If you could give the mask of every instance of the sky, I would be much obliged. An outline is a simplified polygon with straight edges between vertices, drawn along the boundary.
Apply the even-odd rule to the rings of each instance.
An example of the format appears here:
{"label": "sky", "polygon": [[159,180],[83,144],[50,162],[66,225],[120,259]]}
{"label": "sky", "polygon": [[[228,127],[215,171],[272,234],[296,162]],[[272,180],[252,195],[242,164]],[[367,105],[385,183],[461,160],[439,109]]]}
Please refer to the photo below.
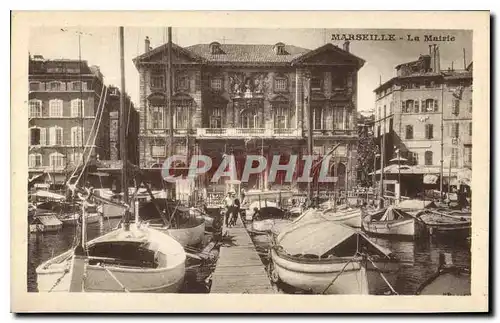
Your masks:
{"label": "sky", "polygon": [[[310,49],[314,49],[330,42],[342,48],[343,41],[331,41],[331,34],[396,34],[396,41],[388,41],[352,40],[350,46],[351,53],[365,60],[365,64],[358,72],[358,112],[373,110],[375,97],[373,90],[380,84],[395,76],[395,65],[416,60],[420,54],[428,54],[430,44],[436,44],[440,47],[441,69],[446,69],[453,64],[455,69],[463,69],[464,56],[463,52],[465,48],[466,65],[472,61],[472,32],[463,30],[412,30],[394,29],[390,30],[348,29],[262,29],[227,28],[178,28],[172,27],[172,41],[181,46],[188,46],[199,43],[208,43],[215,41],[222,43],[253,44],[273,44],[280,42]],[[99,66],[104,76],[104,84],[120,86],[120,70],[119,27],[40,27],[31,29],[29,43],[29,51],[31,55],[41,55],[47,59],[65,58],[70,59],[78,59],[78,32],[83,33],[80,39],[82,59],[93,65]],[[125,77],[126,81],[125,87],[137,108],[139,104],[139,74],[131,60],[144,52],[144,39],[148,35],[153,48],[165,43],[167,26],[155,28],[147,27],[125,27],[124,34]],[[448,40],[436,42],[424,41],[424,35],[449,36]],[[414,41],[408,40],[408,34]]]}

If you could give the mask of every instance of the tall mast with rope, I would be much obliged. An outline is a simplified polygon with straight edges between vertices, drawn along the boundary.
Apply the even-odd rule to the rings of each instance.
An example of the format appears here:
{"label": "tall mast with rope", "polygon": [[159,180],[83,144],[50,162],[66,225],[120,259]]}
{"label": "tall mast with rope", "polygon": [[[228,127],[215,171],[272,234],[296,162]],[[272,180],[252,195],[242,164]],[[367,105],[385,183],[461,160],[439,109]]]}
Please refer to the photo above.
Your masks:
{"label": "tall mast with rope", "polygon": [[[127,174],[128,158],[127,150],[126,133],[126,129],[125,125],[127,120],[125,104],[125,84],[124,51],[124,27],[120,25],[119,29],[120,45],[120,67],[121,81],[120,104],[120,152],[122,163],[122,174],[121,174],[123,197],[123,201],[127,206],[129,202],[128,189],[128,178]],[[126,208],[124,215],[124,228],[127,232],[130,228],[130,209]]]}

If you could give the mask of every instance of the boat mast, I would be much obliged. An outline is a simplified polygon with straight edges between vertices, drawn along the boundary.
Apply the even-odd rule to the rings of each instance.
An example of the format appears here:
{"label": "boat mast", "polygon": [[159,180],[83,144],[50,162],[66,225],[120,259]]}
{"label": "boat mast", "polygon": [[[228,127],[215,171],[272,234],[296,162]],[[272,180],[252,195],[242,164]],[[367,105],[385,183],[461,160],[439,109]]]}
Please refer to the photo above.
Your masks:
{"label": "boat mast", "polygon": [[[307,119],[308,123],[307,148],[308,153],[309,157],[313,155],[313,122],[312,118],[313,116],[311,106],[311,97],[310,99],[311,91],[311,80],[312,76],[307,71],[306,77],[307,91],[306,96],[307,94]],[[310,204],[312,202],[313,194],[312,182],[308,180],[307,184],[308,194],[308,198]]]}
{"label": "boat mast", "polygon": [[[444,115],[443,111],[444,107],[444,80],[441,86],[441,143],[440,141],[441,149],[440,171],[440,202],[443,202],[443,189],[444,157],[444,119],[443,121]],[[441,71],[437,71],[438,74]]]}
{"label": "boat mast", "polygon": [[[122,163],[122,172],[121,176],[123,196],[123,201],[127,206],[129,202],[128,189],[127,165],[128,163],[127,149],[126,136],[126,130],[125,123],[126,125],[125,92],[125,81],[124,54],[124,27],[120,25],[119,29],[120,45],[120,65],[121,81],[120,104],[120,152]],[[125,231],[129,231],[130,227],[130,209],[126,208],[124,214],[124,227]]]}
{"label": "boat mast", "polygon": [[380,168],[381,174],[380,173],[379,193],[379,208],[383,208],[384,206],[384,187],[383,183],[384,173],[384,168],[385,150],[386,120],[386,109],[384,105],[384,113],[382,121],[384,123],[383,126],[383,130],[381,140],[381,155]]}

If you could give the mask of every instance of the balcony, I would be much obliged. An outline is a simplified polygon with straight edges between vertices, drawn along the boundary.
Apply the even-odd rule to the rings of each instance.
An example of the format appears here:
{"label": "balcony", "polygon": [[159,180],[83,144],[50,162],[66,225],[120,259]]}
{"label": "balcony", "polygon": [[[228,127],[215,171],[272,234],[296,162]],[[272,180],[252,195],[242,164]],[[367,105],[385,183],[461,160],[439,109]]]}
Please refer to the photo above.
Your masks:
{"label": "balcony", "polygon": [[276,128],[277,129],[267,128],[198,128],[196,134],[198,138],[215,138],[219,137],[230,138],[239,138],[243,139],[248,138],[302,138],[302,133],[301,129],[293,128],[282,129]]}
{"label": "balcony", "polygon": [[357,130],[351,130],[353,129],[348,130],[344,130],[336,129],[337,130],[329,129],[317,129],[313,130],[313,136],[318,137],[333,137],[331,136],[340,137],[348,137],[352,138],[357,136]]}
{"label": "balcony", "polygon": [[[146,137],[153,137],[164,138],[169,135],[169,129],[165,128],[163,128],[145,129],[141,128],[139,134],[139,136]],[[195,131],[192,129],[174,129],[173,132],[174,137],[183,137],[187,135],[194,135]]]}

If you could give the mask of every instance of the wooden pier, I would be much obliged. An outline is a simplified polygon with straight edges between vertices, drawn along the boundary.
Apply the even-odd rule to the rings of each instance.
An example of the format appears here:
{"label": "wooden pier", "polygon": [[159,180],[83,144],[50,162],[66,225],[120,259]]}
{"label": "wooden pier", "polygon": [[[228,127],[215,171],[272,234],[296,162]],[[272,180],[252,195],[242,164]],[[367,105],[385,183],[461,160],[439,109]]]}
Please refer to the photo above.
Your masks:
{"label": "wooden pier", "polygon": [[266,294],[275,293],[263,264],[247,231],[240,218],[235,226],[227,229],[228,234],[220,248],[220,252],[215,271],[212,276],[212,282],[211,293],[235,293],[258,294]]}

